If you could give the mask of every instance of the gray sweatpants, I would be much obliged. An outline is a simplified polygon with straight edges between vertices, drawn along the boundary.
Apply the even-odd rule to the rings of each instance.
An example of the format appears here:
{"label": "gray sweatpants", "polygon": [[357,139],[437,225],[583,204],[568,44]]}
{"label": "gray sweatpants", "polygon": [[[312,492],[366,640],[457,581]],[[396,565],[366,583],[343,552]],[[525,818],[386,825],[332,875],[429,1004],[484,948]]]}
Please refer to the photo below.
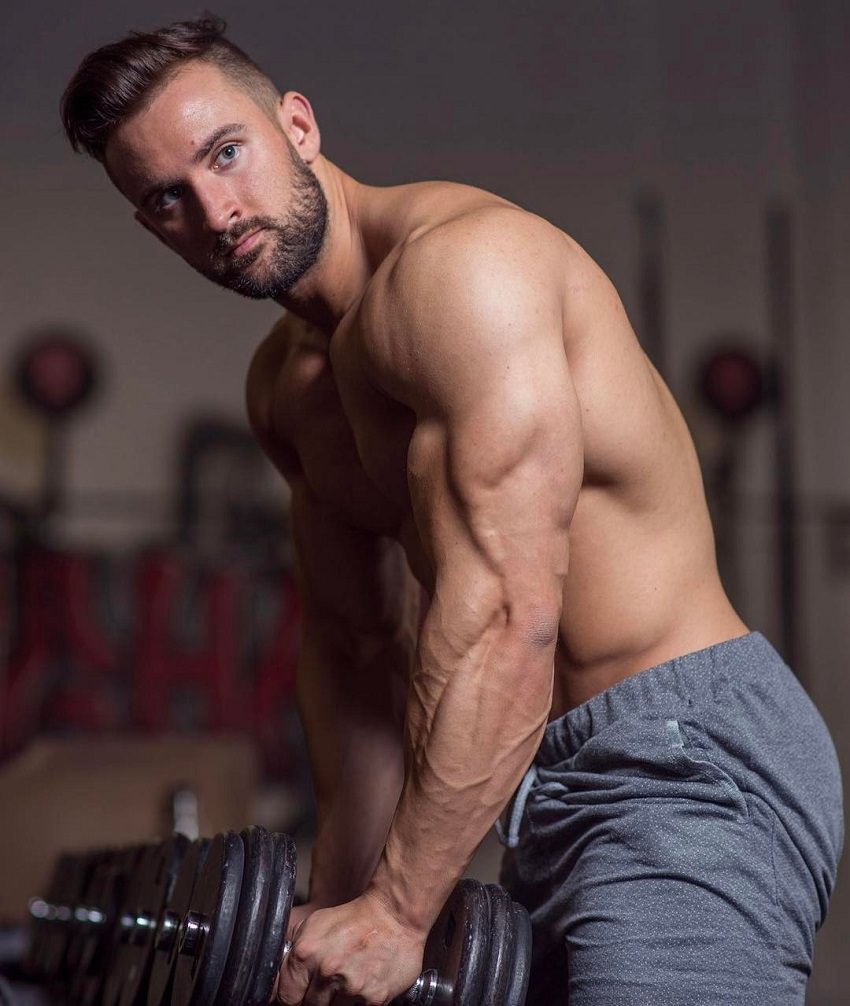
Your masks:
{"label": "gray sweatpants", "polygon": [[535,942],[528,1006],[733,1006],[801,1006],[811,965],[815,932],[825,915],[843,839],[841,781],[834,748],[822,719],[790,670],[762,635],[755,633],[675,659],[626,679],[548,725],[539,752],[513,807],[515,848],[505,853],[502,881],[530,911]]}

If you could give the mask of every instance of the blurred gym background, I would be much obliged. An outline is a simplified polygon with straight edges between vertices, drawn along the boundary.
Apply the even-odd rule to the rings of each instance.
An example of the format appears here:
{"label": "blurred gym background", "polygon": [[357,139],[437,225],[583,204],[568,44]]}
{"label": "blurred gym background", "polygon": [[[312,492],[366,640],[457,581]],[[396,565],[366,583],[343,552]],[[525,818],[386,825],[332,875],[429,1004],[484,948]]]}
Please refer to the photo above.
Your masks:
{"label": "blurred gym background", "polygon": [[[850,298],[850,5],[836,0],[531,0],[521,3],[283,2],[218,0],[212,9],[229,21],[231,36],[284,88],[306,92],[322,126],[325,153],[353,176],[376,185],[444,177],[491,189],[552,220],[583,243],[616,283],[640,338],[685,410],[702,459],[725,581],[746,622],[766,634],[794,667],[831,727],[845,770],[850,763],[850,450],[848,397]],[[0,255],[0,923],[20,922],[57,849],[149,839],[175,826],[207,833],[252,822],[290,831],[307,847],[311,828],[310,788],[291,696],[300,617],[289,568],[286,491],[250,439],[243,412],[243,376],[253,348],[277,316],[276,306],[244,301],[205,282],[143,232],[98,165],[69,152],[56,111],[60,94],[84,53],[135,28],[148,28],[202,12],[173,2],[45,1],[5,6],[0,17],[0,96],[4,241]],[[844,876],[819,939],[809,1004],[847,1003],[850,881]]]}

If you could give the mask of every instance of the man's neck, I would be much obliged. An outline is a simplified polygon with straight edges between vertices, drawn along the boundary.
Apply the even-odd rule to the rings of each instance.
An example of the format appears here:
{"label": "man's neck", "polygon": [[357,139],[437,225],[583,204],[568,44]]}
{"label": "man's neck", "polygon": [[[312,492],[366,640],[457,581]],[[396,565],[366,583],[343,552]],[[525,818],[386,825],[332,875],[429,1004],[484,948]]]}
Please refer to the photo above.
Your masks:
{"label": "man's neck", "polygon": [[374,270],[368,254],[364,223],[369,190],[321,156],[311,166],[322,187],[328,203],[328,217],[327,230],[319,259],[288,295],[278,298],[278,303],[322,331],[330,338],[344,316],[361,296]]}

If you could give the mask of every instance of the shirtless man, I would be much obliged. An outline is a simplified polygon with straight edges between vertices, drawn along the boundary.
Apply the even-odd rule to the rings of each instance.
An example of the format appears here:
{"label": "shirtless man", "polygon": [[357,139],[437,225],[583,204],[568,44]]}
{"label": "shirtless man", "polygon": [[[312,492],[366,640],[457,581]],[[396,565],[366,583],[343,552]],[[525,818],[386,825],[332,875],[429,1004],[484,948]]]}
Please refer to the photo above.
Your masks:
{"label": "shirtless man", "polygon": [[430,183],[380,189],[358,183],[321,155],[317,121],[305,96],[279,92],[207,19],[131,37],[88,56],[66,92],[62,113],[71,142],[100,160],[144,227],[210,279],[251,297],[272,297],[289,312],[257,349],[247,381],[248,413],[258,440],[292,487],[292,518],[305,618],[298,691],[314,771],[319,823],[307,905],[295,913],[276,993],[282,1004],[384,1003],[414,982],[428,930],[477,846],[501,813],[508,847],[503,880],[531,912],[536,947],[529,1001],[538,1004],[801,1004],[815,929],[824,916],[841,842],[840,788],[834,753],[823,723],[770,644],[743,624],[721,588],[697,457],[680,411],[635,338],[619,298],[604,274],[568,235],[501,198],[461,185]]}

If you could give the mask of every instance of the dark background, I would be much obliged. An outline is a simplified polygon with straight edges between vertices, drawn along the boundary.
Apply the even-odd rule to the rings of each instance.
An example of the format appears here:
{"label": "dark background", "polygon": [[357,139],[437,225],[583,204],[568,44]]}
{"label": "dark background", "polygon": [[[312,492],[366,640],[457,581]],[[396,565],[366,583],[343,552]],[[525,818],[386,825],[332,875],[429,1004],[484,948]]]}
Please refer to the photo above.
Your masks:
{"label": "dark background", "polygon": [[[328,156],[355,177],[377,185],[444,177],[491,189],[550,219],[582,242],[616,283],[640,337],[658,362],[691,422],[711,489],[730,457],[733,477],[713,494],[728,582],[745,619],[785,649],[833,730],[843,762],[850,756],[850,692],[846,672],[850,627],[850,444],[844,376],[848,373],[850,156],[850,6],[837,0],[533,0],[523,3],[218,2],[213,9],[229,20],[231,36],[285,89],[298,89],[312,99]],[[0,17],[0,175],[4,239],[0,248],[0,499],[25,510],[42,490],[45,431],[15,397],[7,374],[15,355],[33,330],[62,323],[84,332],[102,362],[103,391],[67,432],[67,499],[51,526],[55,541],[70,548],[126,549],[172,529],[176,447],[187,424],[201,414],[242,426],[242,376],[254,346],[278,314],[274,306],[249,303],[210,286],[145,235],[97,165],[68,151],[58,119],[58,98],[84,53],[127,32],[201,13],[198,7],[162,3],[6,3]],[[776,413],[764,408],[730,438],[699,403],[695,376],[704,353],[731,339],[761,360],[781,359],[788,426],[779,438]],[[850,898],[843,883],[821,938],[810,1003],[846,1003]],[[771,208],[790,224],[788,300],[776,321],[775,271],[769,266],[767,213]],[[793,634],[782,594],[776,492],[783,487],[793,495]],[[261,496],[285,501],[285,494],[268,471]]]}

